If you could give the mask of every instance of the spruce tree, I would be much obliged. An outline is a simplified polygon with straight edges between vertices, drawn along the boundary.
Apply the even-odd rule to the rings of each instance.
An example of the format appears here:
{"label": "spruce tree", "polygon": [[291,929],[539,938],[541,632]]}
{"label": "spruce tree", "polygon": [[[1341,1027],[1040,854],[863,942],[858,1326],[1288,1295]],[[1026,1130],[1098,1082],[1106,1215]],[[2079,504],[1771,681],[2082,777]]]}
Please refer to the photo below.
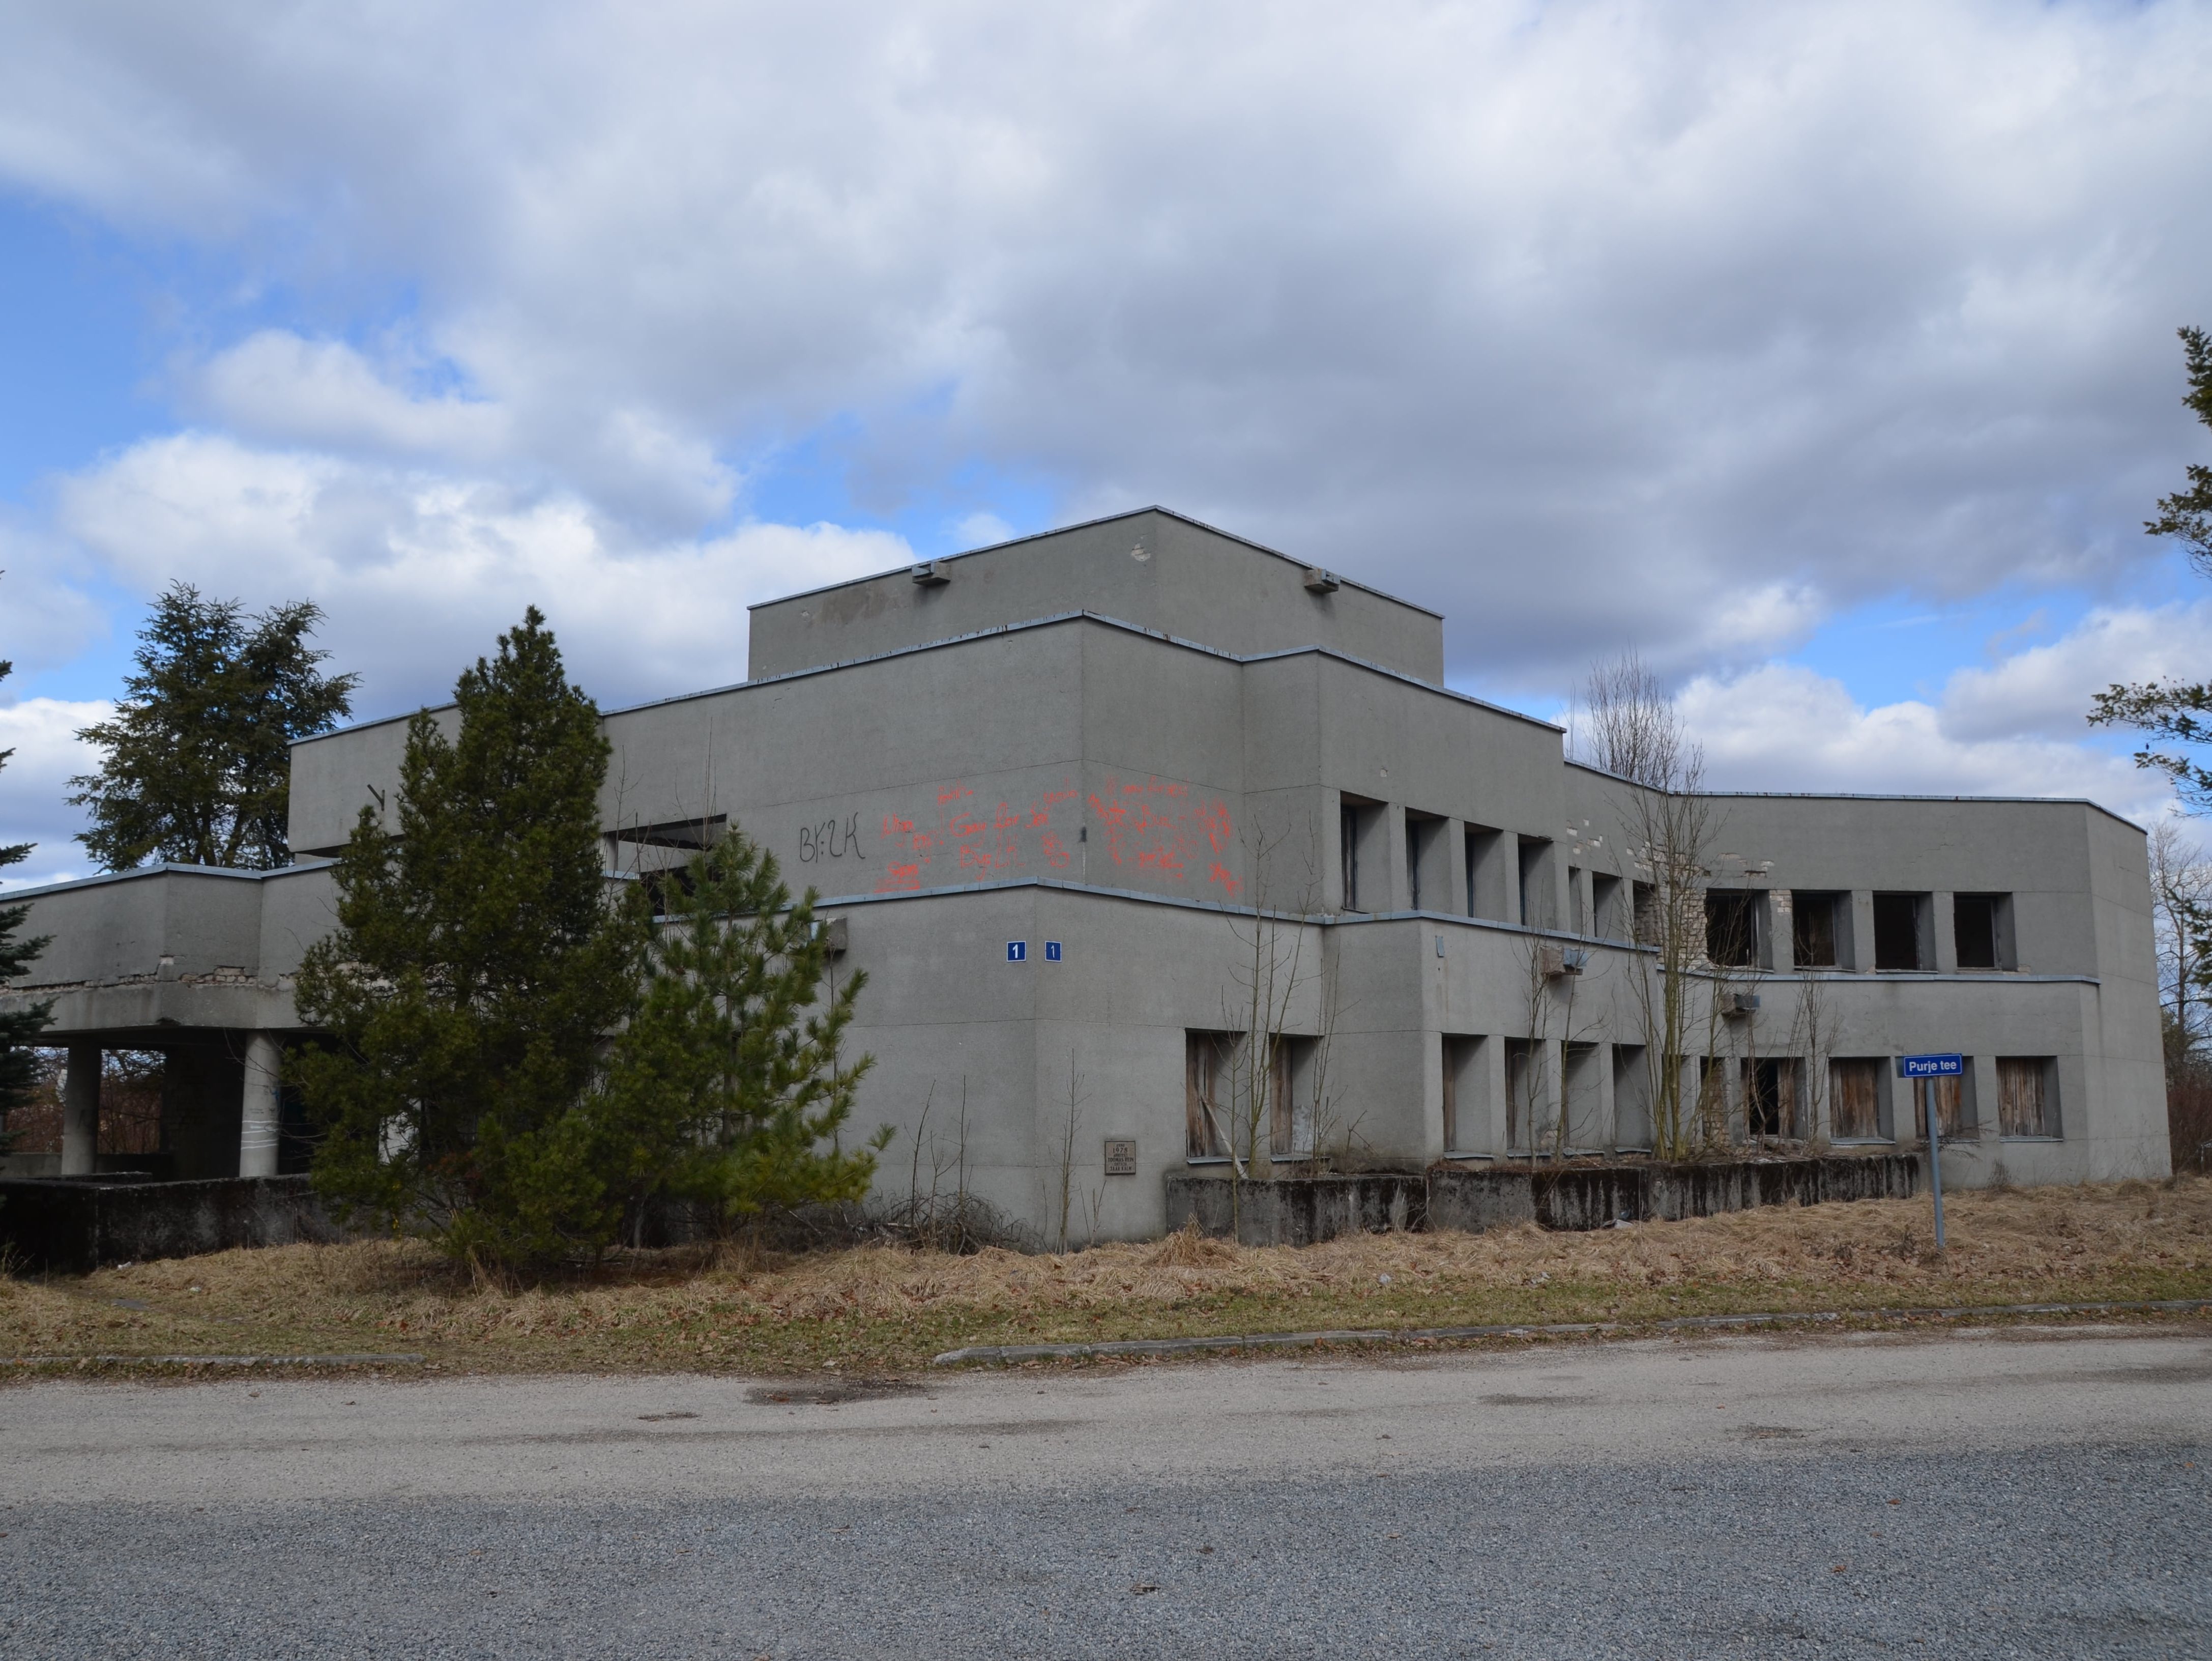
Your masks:
{"label": "spruce tree", "polygon": [[429,1234],[456,1256],[514,1267],[596,1253],[618,1226],[621,1196],[610,1180],[587,1097],[599,1047],[633,1005],[638,932],[635,910],[610,902],[601,854],[597,799],[610,754],[594,703],[566,679],[556,642],[535,607],[456,686],[459,729],[450,740],[428,711],[410,721],[392,828],[365,808],[337,864],[337,929],[310,949],[296,980],[299,1010],[335,1040],[300,1057],[295,1072],[322,1135],[314,1167],[317,1189],[338,1206]]}
{"label": "spruce tree", "polygon": [[[858,970],[835,983],[827,943],[816,930],[812,889],[794,904],[774,858],[737,828],[690,861],[664,890],[668,913],[651,934],[641,1006],[614,1044],[599,1115],[603,1141],[620,1166],[631,1205],[641,1205],[656,1188],[702,1205],[724,1229],[761,1211],[863,1197],[891,1133],[887,1126],[854,1150],[841,1145],[857,1086],[872,1065],[872,1057],[842,1058],[840,1047],[866,977]],[[641,883],[633,907],[649,910],[648,890]]]}
{"label": "spruce tree", "polygon": [[[30,1047],[49,1022],[51,1004],[40,1004],[0,1013],[0,1153],[4,1153],[13,1139],[4,1132],[6,1116],[11,1109],[25,1104],[39,1078],[39,1059]],[[48,937],[17,938],[30,913],[28,906],[0,907],[0,986],[24,975],[48,942]],[[35,844],[0,845],[0,868],[21,863]],[[12,673],[12,663],[0,660],[0,681]],[[0,768],[3,768],[13,751],[0,751]]]}
{"label": "spruce tree", "polygon": [[[2171,678],[2162,681],[2114,684],[2095,696],[2090,724],[2134,727],[2148,733],[2154,742],[2134,754],[2137,765],[2166,772],[2185,803],[2200,811],[2212,808],[2212,768],[2203,760],[2204,747],[2212,745],[2212,682],[2191,683]],[[2212,576],[2212,465],[2188,464],[2186,487],[2159,500],[2160,517],[2144,524],[2148,535],[2177,538],[2187,548],[2189,561],[2200,575]],[[2189,389],[2183,401],[2202,423],[2212,429],[2212,334],[2195,326],[2179,329]]]}
{"label": "spruce tree", "polygon": [[100,771],[71,780],[79,792],[69,800],[90,811],[91,828],[77,837],[105,870],[120,871],[155,860],[249,869],[276,868],[291,863],[287,833],[290,744],[328,729],[348,713],[356,675],[325,676],[317,666],[328,655],[306,644],[323,613],[309,601],[280,605],[249,618],[238,601],[205,599],[190,585],[175,582],[157,599],[139,638],[134,672],[112,716],[77,733],[103,753]]}

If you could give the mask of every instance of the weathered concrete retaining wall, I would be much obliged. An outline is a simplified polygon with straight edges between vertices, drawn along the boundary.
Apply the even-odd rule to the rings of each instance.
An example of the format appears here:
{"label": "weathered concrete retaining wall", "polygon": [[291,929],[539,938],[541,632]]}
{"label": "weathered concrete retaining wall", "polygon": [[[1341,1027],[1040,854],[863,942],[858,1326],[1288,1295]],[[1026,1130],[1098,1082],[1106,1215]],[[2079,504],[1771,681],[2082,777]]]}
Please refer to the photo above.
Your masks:
{"label": "weathered concrete retaining wall", "polygon": [[151,1183],[106,1177],[0,1181],[0,1236],[27,1266],[77,1274],[104,1264],[188,1256],[233,1248],[343,1238],[343,1232],[325,1216],[305,1176]]}
{"label": "weathered concrete retaining wall", "polygon": [[1309,1244],[1341,1234],[1423,1229],[1428,1226],[1428,1192],[1420,1174],[1372,1173],[1243,1183],[1241,1195],[1233,1196],[1228,1178],[1170,1174],[1167,1179],[1166,1215],[1170,1232],[1181,1228],[1194,1214],[1206,1234],[1228,1235],[1236,1209],[1239,1238],[1249,1244]]}
{"label": "weathered concrete retaining wall", "polygon": [[[1672,1220],[1767,1206],[1913,1196],[1918,1189],[1919,1160],[1913,1155],[1891,1154],[1684,1164],[1571,1165],[1558,1169],[1436,1167],[1425,1172],[1338,1176],[1247,1182],[1239,1200],[1238,1238],[1247,1244],[1307,1244],[1346,1232],[1433,1229],[1483,1230],[1533,1220],[1547,1228],[1571,1231],[1601,1228],[1617,1221]],[[1195,1216],[1203,1232],[1226,1236],[1231,1230],[1231,1185],[1224,1176],[1172,1174],[1167,1178],[1166,1215],[1170,1230]]]}

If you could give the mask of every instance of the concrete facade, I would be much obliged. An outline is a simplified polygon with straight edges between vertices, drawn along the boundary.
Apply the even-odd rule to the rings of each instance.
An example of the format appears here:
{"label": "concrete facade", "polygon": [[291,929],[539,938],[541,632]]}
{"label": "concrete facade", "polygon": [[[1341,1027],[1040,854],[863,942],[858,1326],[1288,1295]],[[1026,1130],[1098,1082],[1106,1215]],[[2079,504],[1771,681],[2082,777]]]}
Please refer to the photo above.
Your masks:
{"label": "concrete facade", "polygon": [[[1249,1030],[1256,977],[1289,1049],[1286,1108],[1256,1154],[1302,1161],[1316,1138],[1370,1164],[1502,1159],[1554,1145],[1603,1153],[1647,1143],[1648,1070],[1636,986],[1652,955],[1633,944],[1635,787],[1565,759],[1559,728],[1447,690],[1437,615],[1156,508],[755,607],[749,682],[606,715],[614,755],[601,807],[611,870],[652,871],[736,822],[846,922],[838,972],[869,971],[854,1041],[878,1058],[857,1116],[898,1129],[880,1181],[889,1194],[957,1182],[1054,1239],[1066,1190],[1071,1236],[1149,1234],[1164,1223],[1164,1177],[1219,1159],[1190,1129],[1193,1071],[1212,1065],[1206,1034]],[[1946,1181],[2057,1181],[2166,1174],[2168,1154],[2143,832],[2082,800],[1715,796],[1712,881],[1750,921],[1753,962],[1699,977],[1711,995],[1758,1000],[1757,1011],[1716,1025],[1716,1052],[1737,1132],[1900,1150],[1920,1146],[1894,1056],[1933,1049],[1970,1056]],[[302,866],[262,878],[172,867],[33,891],[33,929],[58,936],[27,995],[57,996],[55,1042],[190,1048],[240,1074],[230,1123],[266,1164],[269,1045],[297,1037],[288,974],[331,916],[327,855],[397,782],[404,720],[332,733],[295,746],[290,831]],[[1847,1125],[1832,1111],[1832,1062],[1851,1062],[1871,1116]]]}

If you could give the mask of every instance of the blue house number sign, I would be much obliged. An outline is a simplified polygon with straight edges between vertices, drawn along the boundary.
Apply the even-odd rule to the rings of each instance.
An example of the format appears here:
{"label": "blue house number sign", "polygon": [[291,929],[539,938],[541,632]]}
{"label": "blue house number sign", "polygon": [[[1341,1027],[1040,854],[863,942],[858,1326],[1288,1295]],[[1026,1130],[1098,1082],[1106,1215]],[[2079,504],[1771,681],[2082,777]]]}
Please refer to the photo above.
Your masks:
{"label": "blue house number sign", "polygon": [[1060,961],[1062,958],[1062,944],[1057,940],[1047,940],[1044,946],[1044,954],[1046,960],[1052,962]]}
{"label": "blue house number sign", "polygon": [[1027,958],[1027,942],[1024,940],[1011,940],[1006,943],[1006,961],[1011,962],[1022,962]]}

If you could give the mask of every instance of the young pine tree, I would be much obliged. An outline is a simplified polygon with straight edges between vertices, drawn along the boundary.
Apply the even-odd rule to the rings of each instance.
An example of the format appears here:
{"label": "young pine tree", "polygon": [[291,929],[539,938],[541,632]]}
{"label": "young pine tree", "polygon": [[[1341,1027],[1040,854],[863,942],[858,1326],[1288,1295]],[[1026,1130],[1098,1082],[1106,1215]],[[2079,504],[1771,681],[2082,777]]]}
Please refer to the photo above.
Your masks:
{"label": "young pine tree", "polygon": [[[793,904],[774,859],[734,827],[726,839],[696,857],[667,891],[668,917],[653,930],[642,1002],[612,1050],[599,1117],[605,1146],[628,1153],[622,1177],[635,1204],[657,1189],[703,1205],[723,1229],[765,1209],[860,1198],[868,1190],[888,1126],[858,1149],[844,1150],[839,1138],[872,1057],[842,1061],[839,1047],[866,977],[858,970],[825,989],[831,959],[815,928],[813,890]],[[650,910],[641,884],[635,910]]]}
{"label": "young pine tree", "polygon": [[296,1074],[324,1135],[314,1168],[318,1189],[340,1206],[429,1233],[456,1257],[520,1267],[597,1253],[619,1227],[620,1208],[588,1100],[598,1048],[631,1012],[640,935],[634,910],[610,903],[600,852],[597,800],[610,753],[594,704],[566,678],[555,641],[536,608],[456,685],[459,730],[451,740],[428,711],[410,721],[392,830],[365,808],[338,862],[338,929],[310,949],[297,978],[298,1008],[336,1042],[301,1056]]}
{"label": "young pine tree", "polygon": [[[41,1004],[0,1012],[0,1153],[5,1152],[11,1140],[3,1129],[9,1110],[25,1103],[38,1077],[38,1058],[30,1048],[48,1023],[51,1004]],[[18,938],[29,910],[28,906],[0,907],[0,986],[23,975],[47,943],[47,938]],[[21,862],[32,850],[33,843],[0,846],[0,868]],[[0,681],[12,672],[12,664],[0,660]],[[3,767],[13,751],[0,751],[0,767]]]}

